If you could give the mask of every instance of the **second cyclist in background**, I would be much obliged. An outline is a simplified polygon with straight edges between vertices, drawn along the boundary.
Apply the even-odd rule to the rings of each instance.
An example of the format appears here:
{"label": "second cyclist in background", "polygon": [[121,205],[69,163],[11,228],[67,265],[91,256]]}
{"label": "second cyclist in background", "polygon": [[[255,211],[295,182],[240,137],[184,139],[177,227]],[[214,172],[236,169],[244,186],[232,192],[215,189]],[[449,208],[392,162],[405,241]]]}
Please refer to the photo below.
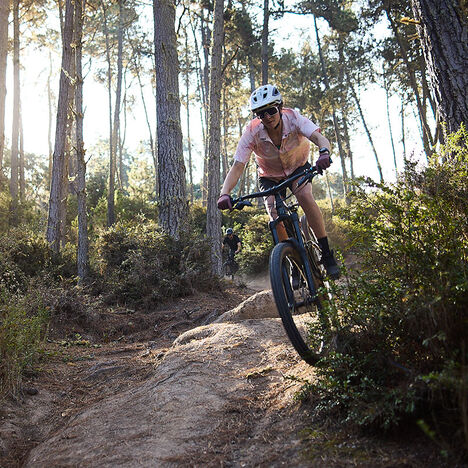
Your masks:
{"label": "second cyclist in background", "polygon": [[241,248],[241,241],[239,237],[235,234],[234,233],[232,228],[228,228],[226,231],[226,235],[224,238],[223,242],[223,246],[226,247],[227,246],[232,251],[233,255],[235,255],[240,252]]}
{"label": "second cyclist in background", "polygon": [[228,228],[226,231],[226,235],[223,241],[223,248],[227,248],[227,260],[223,266],[225,274],[233,276],[237,271],[239,267],[235,259],[235,255],[240,252],[242,246],[241,241],[238,236],[234,233],[232,228]]}
{"label": "second cyclist in background", "polygon": [[[254,152],[259,174],[259,183],[261,190],[267,190],[293,175],[311,166],[309,160],[310,140],[319,148],[319,157],[315,164],[321,171],[330,167],[330,143],[320,132],[320,128],[313,122],[292,109],[284,108],[281,94],[275,86],[268,84],[258,88],[251,94],[249,103],[251,111],[257,116],[247,126],[238,144],[234,158],[234,162],[225,179],[218,202],[218,209],[232,209],[230,193],[236,185],[253,151]],[[305,214],[308,223],[315,233],[323,254],[322,261],[330,278],[337,279],[340,273],[332,251],[329,245],[322,214],[312,194],[311,184],[305,184],[298,189],[297,180],[290,186]],[[272,220],[277,217],[273,196],[265,198],[265,206]],[[288,236],[280,223],[277,228],[280,240],[286,240]]]}

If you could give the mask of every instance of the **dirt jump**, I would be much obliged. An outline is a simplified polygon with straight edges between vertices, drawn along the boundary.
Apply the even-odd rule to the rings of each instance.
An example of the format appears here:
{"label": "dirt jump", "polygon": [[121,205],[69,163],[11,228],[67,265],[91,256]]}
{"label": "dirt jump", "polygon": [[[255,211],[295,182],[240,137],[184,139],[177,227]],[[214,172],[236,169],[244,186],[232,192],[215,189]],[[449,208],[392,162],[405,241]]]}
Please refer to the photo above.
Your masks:
{"label": "dirt jump", "polygon": [[312,408],[295,398],[305,382],[314,378],[314,369],[299,358],[290,344],[277,314],[271,292],[247,290],[244,295],[247,299],[224,312],[219,308],[208,314],[197,307],[191,322],[201,324],[179,334],[173,322],[165,330],[160,339],[143,340],[143,335],[136,335],[125,343],[117,341],[76,350],[68,362],[45,369],[33,388],[24,388],[23,400],[7,402],[0,414],[0,466],[53,467],[215,467],[260,466],[264,467],[343,466],[430,466],[422,448],[409,447],[393,442],[378,442],[323,423],[314,422]]}

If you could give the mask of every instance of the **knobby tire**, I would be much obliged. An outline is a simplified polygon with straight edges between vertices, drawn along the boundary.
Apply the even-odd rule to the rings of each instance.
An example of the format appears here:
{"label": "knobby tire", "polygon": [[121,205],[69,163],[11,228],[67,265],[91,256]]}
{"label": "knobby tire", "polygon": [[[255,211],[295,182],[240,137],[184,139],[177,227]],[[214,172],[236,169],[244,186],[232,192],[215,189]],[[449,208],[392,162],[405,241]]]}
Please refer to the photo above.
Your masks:
{"label": "knobby tire", "polygon": [[[321,300],[315,293],[311,293],[307,285],[304,264],[296,248],[290,242],[281,242],[275,246],[270,256],[270,275],[271,285],[276,305],[284,327],[291,342],[298,353],[306,362],[312,365],[316,364],[321,357],[323,349],[325,332],[324,328],[329,328],[325,318],[321,312]],[[299,285],[298,289],[293,289],[292,270],[293,266],[299,271]]]}

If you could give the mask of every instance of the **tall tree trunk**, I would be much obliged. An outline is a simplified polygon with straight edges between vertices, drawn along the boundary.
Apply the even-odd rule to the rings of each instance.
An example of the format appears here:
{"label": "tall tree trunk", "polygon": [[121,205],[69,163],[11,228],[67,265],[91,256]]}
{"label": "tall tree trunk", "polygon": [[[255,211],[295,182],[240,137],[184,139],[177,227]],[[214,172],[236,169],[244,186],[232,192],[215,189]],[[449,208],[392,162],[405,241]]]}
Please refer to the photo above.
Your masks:
{"label": "tall tree trunk", "polygon": [[60,214],[61,197],[64,167],[67,129],[67,107],[70,88],[69,76],[71,71],[72,53],[71,43],[73,38],[73,0],[66,0],[65,13],[65,22],[63,30],[62,49],[62,57],[59,92],[57,112],[55,142],[53,162],[51,188],[50,192],[49,209],[47,233],[47,239],[52,248],[55,252],[59,252],[60,248],[61,219]]}
{"label": "tall tree trunk", "polygon": [[205,105],[207,99],[203,82],[202,71],[202,67],[195,25],[193,23],[192,18],[190,18],[190,22],[194,41],[195,52],[197,67],[196,65],[197,87],[197,91],[198,99],[201,105],[200,108],[200,119],[202,131],[203,153],[205,155],[207,151],[206,122],[206,117],[207,115]]}
{"label": "tall tree trunk", "polygon": [[10,9],[10,1],[1,1],[0,4],[0,184],[4,178],[3,169],[3,161],[5,138],[5,112],[6,90],[6,75],[8,46],[8,20]]}
{"label": "tall tree trunk", "polygon": [[403,157],[405,161],[406,159],[406,149],[405,128],[405,115],[404,98],[402,94],[401,99],[401,113],[400,111],[401,117],[401,141],[403,148]]}
{"label": "tall tree trunk", "polygon": [[325,172],[326,178],[326,183],[330,202],[331,212],[332,217],[334,214],[334,204],[333,197],[329,180],[329,177],[328,172]]}
{"label": "tall tree trunk", "polygon": [[352,95],[355,101],[357,107],[365,130],[370,144],[372,148],[376,162],[377,168],[379,173],[380,181],[382,184],[384,181],[382,170],[376,149],[369,129],[366,122],[361,106],[360,102],[353,85],[351,85],[348,78],[348,81]]}
{"label": "tall tree trunk", "polygon": [[398,176],[398,171],[396,153],[394,141],[390,115],[389,96],[389,88],[390,86],[386,79],[385,70],[383,70],[383,74],[384,86],[386,97],[386,105],[387,119],[391,144],[392,148],[394,164],[395,171],[395,175]]}
{"label": "tall tree trunk", "polygon": [[350,140],[346,115],[343,115],[343,131],[346,144],[348,152],[348,158],[350,162],[350,174],[351,180],[355,180],[353,152],[352,153]]}
{"label": "tall tree trunk", "polygon": [[222,94],[223,111],[222,112],[223,136],[223,146],[222,144],[223,149],[221,153],[222,157],[222,171],[221,169],[222,180],[224,180],[226,176],[229,169],[228,164],[227,142],[229,137],[228,132],[228,128],[227,119],[228,109],[226,95],[226,87],[223,87]]}
{"label": "tall tree trunk", "polygon": [[420,96],[419,89],[414,72],[409,61],[408,54],[405,46],[398,30],[398,28],[389,8],[385,8],[386,14],[391,26],[400,49],[402,59],[405,64],[410,82],[410,84],[414,94],[419,114],[419,118],[422,130],[422,137],[424,149],[427,155],[430,155],[432,151],[432,147],[433,143],[431,133],[424,110],[422,101]]}
{"label": "tall tree trunk", "polygon": [[221,131],[220,106],[222,79],[222,55],[224,24],[224,0],[215,0],[213,33],[211,59],[210,84],[209,103],[210,101],[208,152],[209,157],[208,176],[207,224],[207,235],[211,245],[211,250],[212,270],[214,274],[221,274],[222,263],[221,252],[221,240],[220,236],[221,228],[221,214],[216,205],[217,199],[219,195],[220,181],[220,165]]}
{"label": "tall tree trunk", "polygon": [[13,106],[12,132],[11,153],[11,158],[10,162],[11,166],[10,189],[11,198],[12,198],[10,210],[10,224],[16,225],[17,221],[18,185],[18,169],[19,151],[18,147],[19,141],[20,98],[20,51],[19,10],[20,0],[14,0],[13,5],[13,27],[14,31],[13,50],[14,87]]}
{"label": "tall tree trunk", "polygon": [[248,56],[249,79],[250,83],[250,87],[251,93],[256,89],[255,80],[255,70],[251,53],[249,53]]}
{"label": "tall tree trunk", "polygon": [[26,191],[25,182],[25,165],[24,142],[24,135],[22,115],[22,107],[20,101],[19,124],[19,191],[21,203],[25,201],[25,189]]}
{"label": "tall tree trunk", "polygon": [[148,128],[150,146],[151,154],[154,166],[155,172],[155,198],[158,199],[158,166],[156,152],[151,124],[149,119],[149,115],[147,109],[146,101],[144,95],[140,72],[140,65],[135,58],[135,68],[140,90],[140,93],[144,110],[146,123]]}
{"label": "tall tree trunk", "polygon": [[468,23],[466,19],[466,3],[464,8],[461,2],[450,0],[411,0],[413,10],[415,18],[418,22],[417,26],[426,64],[437,105],[442,121],[446,122],[448,132],[456,132],[463,122],[468,126]]}
{"label": "tall tree trunk", "polygon": [[109,178],[107,200],[107,226],[112,226],[115,222],[115,183],[116,161],[116,155],[114,152],[113,136],[112,113],[112,67],[110,54],[109,33],[107,23],[107,11],[104,0],[101,0],[101,5],[103,13],[103,21],[105,37],[106,51],[106,59],[108,67],[107,77],[108,91],[108,103],[109,125]]}
{"label": "tall tree trunk", "polygon": [[76,127],[76,154],[77,168],[76,187],[78,210],[78,238],[77,261],[77,270],[80,283],[87,279],[89,268],[89,253],[87,219],[86,194],[86,167],[83,132],[83,87],[82,64],[82,35],[85,0],[75,0],[75,71],[76,75],[75,86],[75,105]]}
{"label": "tall tree trunk", "polygon": [[[334,107],[332,107],[332,113],[336,139],[340,156],[343,180],[343,186],[345,199],[348,201],[347,193],[348,183],[348,179],[345,162],[344,148],[342,143],[340,130],[337,117],[336,112]],[[317,24],[316,17],[314,14],[314,24],[321,65],[322,72],[325,86],[328,91],[330,88],[328,75],[323,54]]]}
{"label": "tall tree trunk", "polygon": [[262,65],[262,85],[268,84],[269,63],[268,50],[269,28],[269,0],[264,0],[263,15],[262,41],[262,49],[261,53]]}
{"label": "tall tree trunk", "polygon": [[156,103],[158,120],[157,125],[159,181],[160,200],[159,205],[159,223],[165,232],[177,239],[186,228],[187,212],[185,170],[183,154],[181,121],[180,117],[179,76],[179,61],[177,53],[177,41],[175,31],[175,6],[173,1],[169,0],[153,0],[155,60],[158,65],[156,69],[157,76],[156,83]]}
{"label": "tall tree trunk", "polygon": [[190,77],[190,67],[188,41],[188,35],[186,27],[185,29],[185,75],[186,97],[186,116],[187,138],[188,155],[189,177],[189,181],[190,201],[193,205],[194,194],[193,185],[193,177],[192,146],[190,128],[190,95],[189,91]]}
{"label": "tall tree trunk", "polygon": [[[68,95],[66,137],[65,142],[65,150],[64,154],[61,190],[61,205],[60,212],[61,220],[60,224],[61,228],[61,234],[60,239],[62,247],[66,246],[68,224],[67,221],[68,197],[70,193],[74,193],[74,186],[68,182],[76,176],[76,166],[72,152],[72,147],[75,140],[75,133],[73,109],[74,109],[74,101],[75,79],[70,79],[70,87]],[[73,45],[69,77],[75,77],[75,49]]]}
{"label": "tall tree trunk", "polygon": [[[113,145],[114,165],[116,165],[116,159],[117,159],[119,143],[120,127],[120,111],[122,87],[122,68],[123,40],[123,0],[119,0],[119,16],[118,39],[117,66],[117,79],[114,111],[113,134],[112,139]],[[122,187],[122,162],[119,156],[119,186]],[[114,218],[112,223],[109,223],[109,226],[116,222]],[[108,221],[110,221],[110,216]]]}
{"label": "tall tree trunk", "polygon": [[53,113],[53,100],[51,87],[52,71],[52,55],[49,50],[49,72],[47,80],[47,85],[48,107],[48,147],[49,151],[48,172],[48,185],[50,189],[50,185],[52,176],[52,158],[53,154],[52,137]]}
{"label": "tall tree trunk", "polygon": [[[202,79],[205,99],[203,104],[203,108],[205,113],[205,122],[209,122],[209,102],[210,59],[209,54],[211,37],[208,22],[208,20],[204,18],[204,10],[202,9],[201,25],[202,41],[202,47],[204,55],[204,65]],[[205,148],[203,166],[202,193],[202,202],[205,207],[207,202],[208,192],[208,171],[209,161],[208,148],[209,142],[205,141],[204,150]],[[204,137],[209,138],[208,133]]]}

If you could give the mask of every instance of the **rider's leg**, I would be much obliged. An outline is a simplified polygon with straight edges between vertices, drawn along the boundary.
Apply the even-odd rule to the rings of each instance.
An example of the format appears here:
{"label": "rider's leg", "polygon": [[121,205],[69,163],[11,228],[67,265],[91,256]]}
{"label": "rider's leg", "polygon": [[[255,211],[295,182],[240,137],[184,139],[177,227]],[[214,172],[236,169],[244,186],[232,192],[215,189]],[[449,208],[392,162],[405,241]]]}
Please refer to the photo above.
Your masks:
{"label": "rider's leg", "polygon": [[312,188],[310,184],[305,184],[298,189],[294,188],[295,195],[306,216],[308,223],[314,232],[320,245],[323,256],[323,262],[329,276],[335,279],[339,277],[339,269],[334,258],[333,252],[329,247],[328,238],[325,230],[325,226],[322,214],[312,194]]}
{"label": "rider's leg", "polygon": [[303,209],[307,219],[307,222],[314,232],[317,238],[322,238],[327,236],[324,223],[323,216],[312,194],[312,188],[310,184],[304,184],[299,189],[295,189],[294,193],[300,205]]}

